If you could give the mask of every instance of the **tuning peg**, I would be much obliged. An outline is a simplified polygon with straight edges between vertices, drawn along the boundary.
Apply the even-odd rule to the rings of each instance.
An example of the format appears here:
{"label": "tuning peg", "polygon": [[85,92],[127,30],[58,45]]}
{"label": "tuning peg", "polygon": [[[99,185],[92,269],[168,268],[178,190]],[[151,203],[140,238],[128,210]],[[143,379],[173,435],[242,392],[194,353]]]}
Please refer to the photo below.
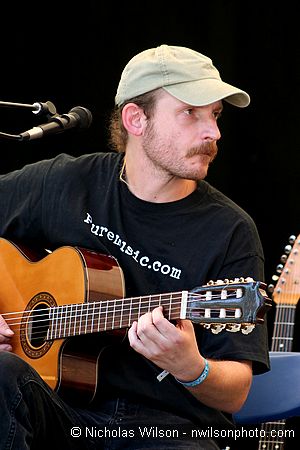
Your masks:
{"label": "tuning peg", "polygon": [[285,254],[283,254],[280,259],[281,262],[284,263],[287,261],[287,255]]}
{"label": "tuning peg", "polygon": [[223,324],[211,324],[211,328],[210,326],[211,331],[213,334],[217,334],[221,332],[225,327],[227,325]]}
{"label": "tuning peg", "polygon": [[248,277],[244,280],[247,282],[252,282],[255,280],[251,277]]}
{"label": "tuning peg", "polygon": [[268,285],[267,290],[268,288],[268,292],[270,292],[272,294],[274,292],[275,286],[273,284],[269,284],[271,285]]}
{"label": "tuning peg", "polygon": [[272,278],[272,280],[276,282],[277,280],[278,282],[279,276],[277,275],[273,275]]}
{"label": "tuning peg", "polygon": [[241,328],[241,324],[237,324],[231,323],[233,324],[226,324],[226,331],[233,332],[238,332]]}
{"label": "tuning peg", "polygon": [[246,335],[252,332],[255,327],[255,324],[249,324],[245,325],[242,325],[241,328],[241,332]]}
{"label": "tuning peg", "polygon": [[286,254],[289,254],[291,252],[292,248],[292,246],[290,245],[286,245],[284,249]]}
{"label": "tuning peg", "polygon": [[296,236],[295,235],[291,235],[289,238],[289,242],[290,244],[294,244],[295,240],[296,240]]}
{"label": "tuning peg", "polygon": [[281,273],[283,269],[283,264],[278,264],[276,268],[276,272],[279,273]]}

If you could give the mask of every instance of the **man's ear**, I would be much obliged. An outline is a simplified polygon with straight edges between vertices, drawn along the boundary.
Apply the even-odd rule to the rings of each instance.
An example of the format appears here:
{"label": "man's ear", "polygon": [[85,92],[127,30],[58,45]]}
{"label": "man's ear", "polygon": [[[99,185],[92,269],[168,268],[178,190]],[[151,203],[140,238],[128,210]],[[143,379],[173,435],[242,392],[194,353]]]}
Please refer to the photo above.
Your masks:
{"label": "man's ear", "polygon": [[122,114],[122,118],[123,124],[127,131],[131,134],[137,136],[141,136],[145,128],[146,122],[146,117],[143,111],[140,107],[133,103],[128,103],[123,107]]}

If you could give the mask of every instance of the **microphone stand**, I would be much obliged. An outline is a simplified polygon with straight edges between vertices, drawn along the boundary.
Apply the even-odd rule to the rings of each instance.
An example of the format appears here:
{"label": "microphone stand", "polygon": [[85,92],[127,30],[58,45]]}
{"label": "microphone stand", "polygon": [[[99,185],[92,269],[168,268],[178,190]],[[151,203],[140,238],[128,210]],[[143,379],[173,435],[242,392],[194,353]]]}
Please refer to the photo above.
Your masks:
{"label": "microphone stand", "polygon": [[[48,101],[44,103],[38,102],[31,104],[27,104],[10,102],[0,101],[0,107],[10,108],[17,109],[30,109],[33,114],[40,115],[46,114],[48,121],[53,117],[57,116],[57,111],[55,106],[52,102]],[[17,135],[0,132],[0,138],[4,138],[13,140],[17,140],[19,141],[23,139],[21,135]]]}
{"label": "microphone stand", "polygon": [[38,102],[36,102],[32,104],[26,104],[0,101],[0,107],[24,109],[31,109],[33,113],[38,115],[45,114],[50,114],[51,116],[55,115],[57,111],[56,110],[55,106],[52,102],[48,101],[44,103]]}

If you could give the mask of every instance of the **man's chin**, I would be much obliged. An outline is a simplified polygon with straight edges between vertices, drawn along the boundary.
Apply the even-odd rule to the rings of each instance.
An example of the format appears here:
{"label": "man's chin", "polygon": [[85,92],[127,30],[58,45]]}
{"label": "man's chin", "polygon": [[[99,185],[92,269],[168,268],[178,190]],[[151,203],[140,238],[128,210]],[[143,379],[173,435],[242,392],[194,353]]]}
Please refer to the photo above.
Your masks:
{"label": "man's chin", "polygon": [[191,168],[190,173],[189,179],[195,180],[196,181],[204,179],[207,175],[209,166],[209,162],[202,164]]}

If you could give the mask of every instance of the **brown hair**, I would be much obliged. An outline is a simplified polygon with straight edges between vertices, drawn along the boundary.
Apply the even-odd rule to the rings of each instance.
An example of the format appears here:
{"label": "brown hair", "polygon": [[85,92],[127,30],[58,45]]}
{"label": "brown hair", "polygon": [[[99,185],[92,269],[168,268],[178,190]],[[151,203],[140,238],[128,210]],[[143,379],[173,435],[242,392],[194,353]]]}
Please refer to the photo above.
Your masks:
{"label": "brown hair", "polygon": [[122,120],[122,111],[124,106],[129,103],[133,103],[142,109],[149,120],[153,115],[158,97],[159,97],[158,93],[161,89],[157,89],[141,95],[140,95],[129,100],[120,106],[115,106],[110,116],[109,121],[108,130],[109,128],[109,137],[108,141],[113,150],[120,152],[125,152],[125,150],[128,138],[128,133],[123,125]]}

